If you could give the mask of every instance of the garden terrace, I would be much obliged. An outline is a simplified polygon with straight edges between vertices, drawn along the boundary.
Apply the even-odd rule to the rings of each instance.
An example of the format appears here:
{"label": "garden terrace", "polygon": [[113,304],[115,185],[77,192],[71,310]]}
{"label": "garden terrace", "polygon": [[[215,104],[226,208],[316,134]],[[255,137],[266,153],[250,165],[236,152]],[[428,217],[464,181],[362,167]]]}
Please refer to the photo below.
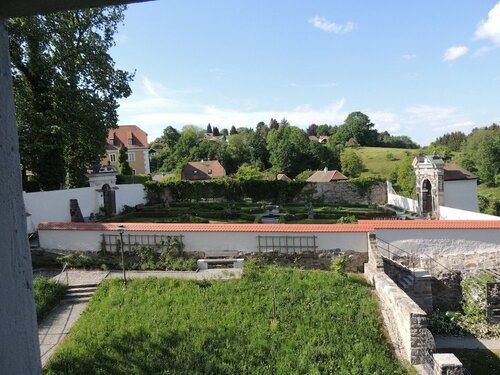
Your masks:
{"label": "garden terrace", "polygon": [[[162,205],[147,206],[139,210],[127,209],[123,214],[100,220],[104,222],[140,222],[163,223],[175,222],[196,223],[220,223],[224,222],[237,223],[253,223],[265,212],[265,204],[239,203],[231,203],[199,202],[195,203],[183,202],[171,203],[171,207],[166,208]],[[389,218],[394,217],[394,213],[385,209],[362,206],[343,206],[327,204],[314,204],[312,216],[304,204],[287,204],[280,207],[280,222],[295,223],[318,223],[332,224],[343,218],[349,217],[351,221],[359,219]]]}
{"label": "garden terrace", "polygon": [[196,374],[209,373],[225,374],[324,373],[347,374],[403,374],[408,373],[391,352],[390,346],[384,338],[377,303],[370,289],[361,278],[326,272],[271,268],[257,269],[251,266],[245,268],[243,279],[234,281],[196,281],[152,278],[130,281],[125,291],[120,280],[104,282],[92,298],[85,313],[77,323],[48,366],[47,374],[87,374],[91,373],[112,374],[148,373]]}

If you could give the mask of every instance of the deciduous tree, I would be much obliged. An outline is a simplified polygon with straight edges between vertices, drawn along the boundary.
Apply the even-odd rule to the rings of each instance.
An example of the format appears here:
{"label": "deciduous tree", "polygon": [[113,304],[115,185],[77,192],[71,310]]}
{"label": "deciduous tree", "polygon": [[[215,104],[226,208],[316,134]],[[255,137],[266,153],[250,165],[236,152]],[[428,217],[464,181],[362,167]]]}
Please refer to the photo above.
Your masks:
{"label": "deciduous tree", "polygon": [[23,170],[31,169],[41,189],[56,189],[65,184],[70,187],[81,186],[85,183],[85,174],[88,167],[98,162],[105,153],[104,146],[108,131],[117,124],[117,99],[129,96],[131,92],[129,82],[134,75],[116,68],[108,50],[114,45],[114,36],[118,26],[124,19],[124,6],[103,8],[96,8],[13,19],[9,20],[10,49],[20,145],[21,161]]}

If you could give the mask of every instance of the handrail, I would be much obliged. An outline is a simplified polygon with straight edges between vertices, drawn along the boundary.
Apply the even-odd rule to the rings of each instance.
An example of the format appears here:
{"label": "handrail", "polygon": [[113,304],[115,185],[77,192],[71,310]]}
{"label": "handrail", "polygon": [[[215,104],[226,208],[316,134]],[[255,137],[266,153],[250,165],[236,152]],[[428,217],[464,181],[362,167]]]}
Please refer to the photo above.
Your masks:
{"label": "handrail", "polygon": [[[458,271],[449,268],[445,266],[429,255],[424,253],[420,256],[427,258],[429,261],[438,265],[447,271],[453,273]],[[399,250],[413,258],[414,257],[416,257],[416,255],[412,254],[405,250],[380,238],[378,236],[376,240],[380,240],[382,242]],[[425,269],[426,271],[431,272],[433,268],[434,267],[427,266]]]}
{"label": "handrail", "polygon": [[396,253],[391,251],[390,248],[391,246],[399,250],[405,254],[409,256],[408,262],[409,262],[407,267],[411,273],[411,275],[414,281],[416,280],[416,267],[415,256],[407,251],[396,246],[378,237],[376,237],[377,243],[379,240],[383,243],[387,245],[387,249],[381,249],[387,251],[388,255],[388,259],[393,260],[393,256],[392,258],[391,255],[399,255]]}
{"label": "handrail", "polygon": [[68,264],[69,263],[64,263],[63,268],[56,281],[58,283],[60,283],[60,279],[62,274],[65,272],[66,272],[66,276],[68,280],[67,268]]}

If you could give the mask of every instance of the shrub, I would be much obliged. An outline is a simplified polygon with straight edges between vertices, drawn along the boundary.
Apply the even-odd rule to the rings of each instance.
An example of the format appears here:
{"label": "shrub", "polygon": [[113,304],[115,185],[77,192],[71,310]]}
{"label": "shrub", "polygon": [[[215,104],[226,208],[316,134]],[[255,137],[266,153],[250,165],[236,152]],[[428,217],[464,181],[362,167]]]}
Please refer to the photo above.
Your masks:
{"label": "shrub", "polygon": [[41,322],[45,317],[58,303],[64,294],[66,288],[64,285],[60,284],[53,280],[45,278],[38,277],[33,280],[37,319],[38,322]]}
{"label": "shrub", "polygon": [[345,272],[347,261],[347,260],[345,256],[336,256],[332,261],[331,266],[331,270],[336,273],[337,273],[342,276],[346,276],[346,270]]}
{"label": "shrub", "polygon": [[340,217],[337,221],[338,224],[344,224],[357,223],[357,220],[355,216],[353,215],[347,215],[349,216],[344,216]]}

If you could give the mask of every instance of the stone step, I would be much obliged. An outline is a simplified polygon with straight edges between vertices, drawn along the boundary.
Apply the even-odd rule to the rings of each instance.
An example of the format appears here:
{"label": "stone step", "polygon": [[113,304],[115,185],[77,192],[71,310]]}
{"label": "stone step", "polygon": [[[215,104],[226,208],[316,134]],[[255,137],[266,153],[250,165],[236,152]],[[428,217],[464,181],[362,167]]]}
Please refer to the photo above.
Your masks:
{"label": "stone step", "polygon": [[414,285],[415,282],[412,276],[405,276],[404,278],[399,281],[399,283],[398,283],[401,288],[406,289]]}
{"label": "stone step", "polygon": [[91,297],[94,293],[94,291],[78,291],[76,292],[66,293],[63,298],[64,299],[78,298]]}

